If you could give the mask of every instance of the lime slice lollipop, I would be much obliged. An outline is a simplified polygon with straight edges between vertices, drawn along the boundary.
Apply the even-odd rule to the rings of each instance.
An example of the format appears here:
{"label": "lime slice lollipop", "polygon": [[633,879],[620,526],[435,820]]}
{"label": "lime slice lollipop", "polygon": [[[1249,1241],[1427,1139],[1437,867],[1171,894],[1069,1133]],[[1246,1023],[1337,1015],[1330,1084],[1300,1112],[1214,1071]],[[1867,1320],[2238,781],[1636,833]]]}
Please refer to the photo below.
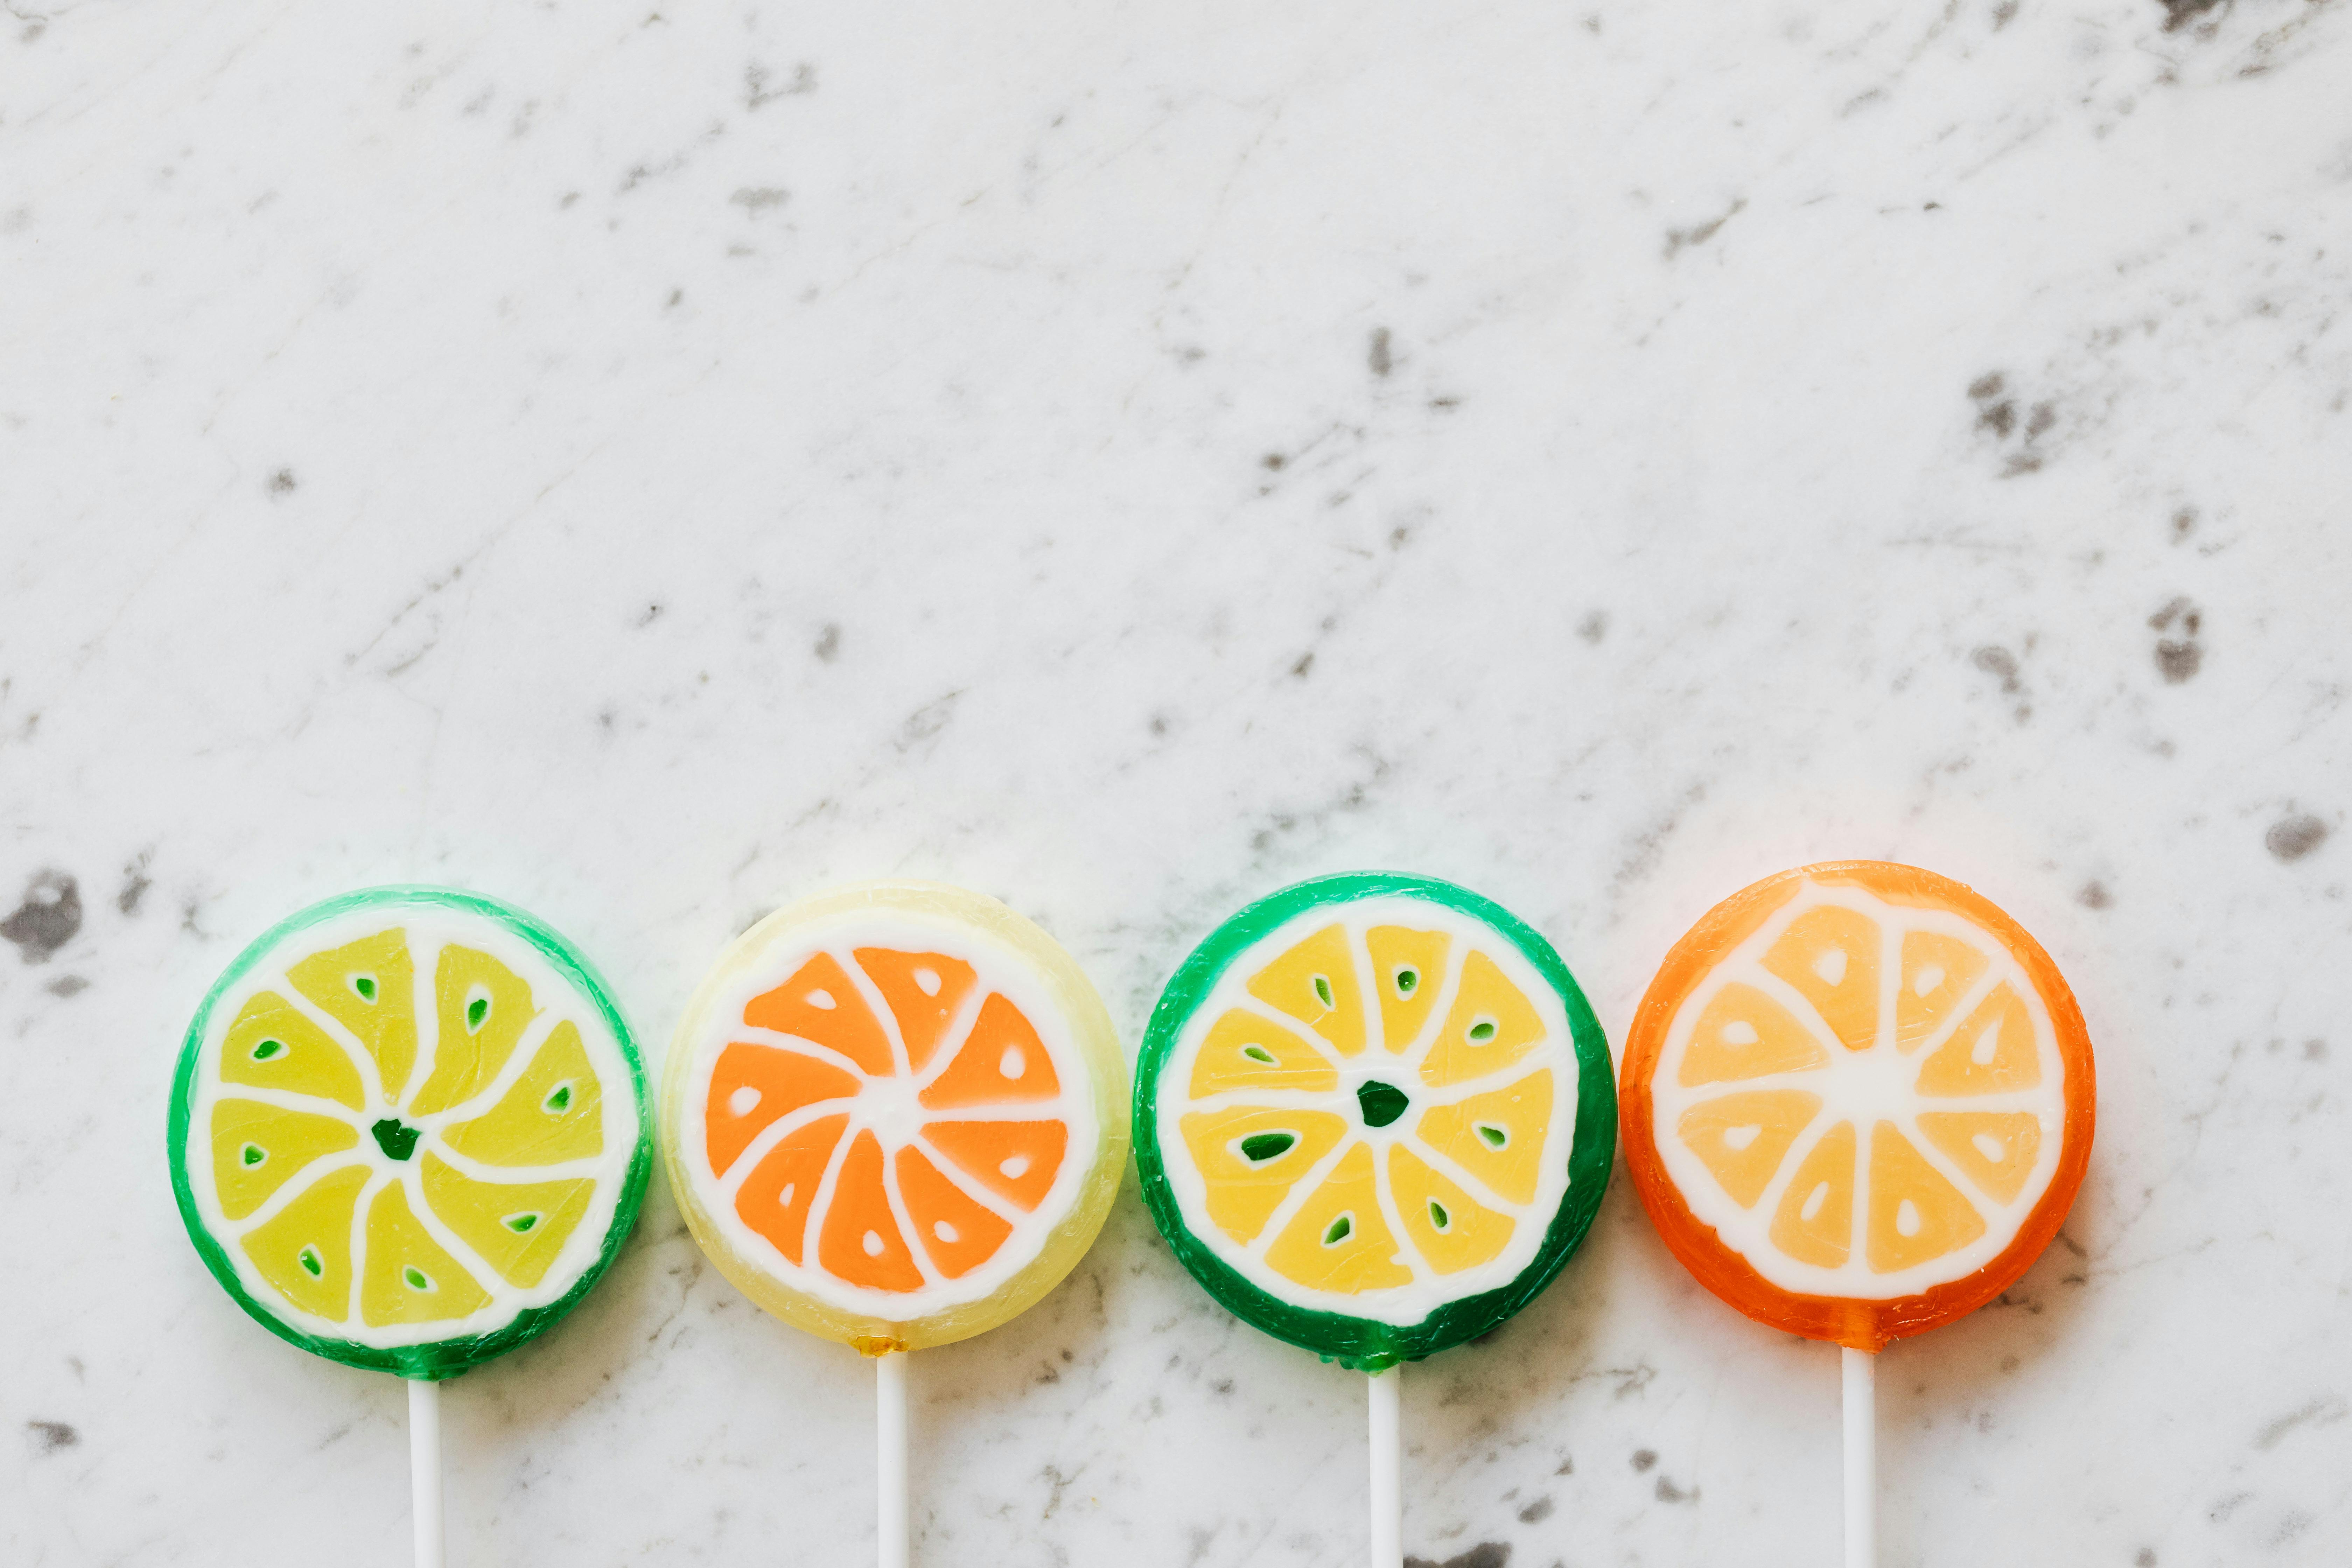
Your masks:
{"label": "lime slice lollipop", "polygon": [[1305,882],[1250,905],[1218,928],[1179,969],[1155,1009],[1137,1068],[1135,1141],[1145,1200],[1179,1258],[1216,1300],[1256,1328],[1349,1367],[1377,1373],[1490,1331],[1527,1304],[1556,1276],[1591,1226],[1612,1168],[1616,1107],[1605,1038],[1573,977],[1544,938],[1491,901],[1444,881],[1391,874],[1351,874]]}
{"label": "lime slice lollipop", "polygon": [[487,898],[429,888],[357,891],[300,910],[247,947],[210,991],[185,1036],[172,1093],[168,1140],[173,1184],[192,1242],[222,1287],[263,1326],[299,1347],[343,1363],[427,1381],[451,1377],[529,1341],[573,1308],[609,1266],[633,1225],[651,1167],[642,1071],[625,1025],[603,984],[574,948],[531,916]]}

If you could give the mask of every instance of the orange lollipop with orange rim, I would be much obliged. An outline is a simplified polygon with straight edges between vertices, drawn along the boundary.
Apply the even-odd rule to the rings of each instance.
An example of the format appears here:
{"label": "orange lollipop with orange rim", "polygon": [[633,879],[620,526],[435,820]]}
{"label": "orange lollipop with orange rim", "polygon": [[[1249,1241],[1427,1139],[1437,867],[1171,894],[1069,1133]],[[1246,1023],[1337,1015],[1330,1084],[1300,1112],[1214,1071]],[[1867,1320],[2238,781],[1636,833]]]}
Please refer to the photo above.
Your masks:
{"label": "orange lollipop with orange rim", "polygon": [[2023,1273],[2063,1224],[2087,1165],[2094,1124],[2093,1049],[2071,991],[2048,954],[2014,920],[1964,885],[1916,867],[1858,860],[1800,868],[1759,881],[1713,908],[1667,954],[1630,1028],[1621,1074],[1622,1125],[1629,1177],[1670,1250],[1717,1296],[1769,1326],[1845,1346],[1848,1564],[1874,1562],[1870,1443],[1872,1355],[1889,1342],[1946,1323],[1992,1300]]}

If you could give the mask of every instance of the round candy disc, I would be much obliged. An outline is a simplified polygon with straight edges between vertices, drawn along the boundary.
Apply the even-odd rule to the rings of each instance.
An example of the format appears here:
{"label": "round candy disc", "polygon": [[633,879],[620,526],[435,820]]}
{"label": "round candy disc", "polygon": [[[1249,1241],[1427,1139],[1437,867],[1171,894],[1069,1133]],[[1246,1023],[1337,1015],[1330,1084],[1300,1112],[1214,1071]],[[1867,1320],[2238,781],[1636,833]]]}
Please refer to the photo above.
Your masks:
{"label": "round candy disc", "polygon": [[1155,1010],[1138,1066],[1138,1163],[1150,1209],[1181,1262],[1222,1304],[1259,1329],[1348,1366],[1372,1370],[1420,1358],[1494,1329],[1549,1284],[1588,1230],[1613,1158],[1614,1100],[1606,1040],[1572,976],[1542,937],[1490,901],[1441,880],[1363,873],[1304,882],[1245,908],[1213,932],[1178,970]]}
{"label": "round candy disc", "polygon": [[2093,1132],[2094,1059],[2078,1007],[2054,963],[2017,922],[1967,887],[1916,867],[1847,861],[1782,872],[1720,903],[1673,948],[1645,997],[1628,1037],[1622,1078],[1628,1173],[1666,1244],[1703,1284],[1740,1310],[1777,1328],[1869,1351],[1959,1317],[1993,1298],[2024,1271],[2062,1225],[2085,1170]]}
{"label": "round candy disc", "polygon": [[874,1353],[950,1343],[998,1325],[1032,1305],[1068,1274],[1099,1231],[1120,1178],[1128,1147],[1124,1062],[1107,1011],[1076,963],[1045,932],[994,900],[946,886],[877,881],[838,889],[769,916],[731,944],[697,993],[676,1035],[663,1084],[664,1148],[673,1186],[696,1239],[731,1281],[767,1310],[797,1326]]}
{"label": "round candy disc", "polygon": [[170,1110],[169,1151],[174,1190],[190,1236],[214,1275],[247,1310],[284,1339],[338,1362],[425,1380],[449,1377],[528,1341],[573,1307],[610,1263],[633,1224],[651,1166],[642,1074],[627,1029],[602,984],[573,947],[528,914],[488,899],[430,888],[358,891],[303,910],[261,937],[236,959],[199,1007],[179,1058]]}

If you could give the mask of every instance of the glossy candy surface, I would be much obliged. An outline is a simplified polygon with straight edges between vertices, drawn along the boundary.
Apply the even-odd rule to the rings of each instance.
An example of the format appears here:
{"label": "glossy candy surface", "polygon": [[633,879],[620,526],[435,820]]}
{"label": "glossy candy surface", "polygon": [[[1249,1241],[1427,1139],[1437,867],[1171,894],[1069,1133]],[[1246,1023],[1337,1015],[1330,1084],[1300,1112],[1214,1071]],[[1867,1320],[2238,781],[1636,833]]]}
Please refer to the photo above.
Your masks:
{"label": "glossy candy surface", "polygon": [[524,1342],[570,1311],[610,1264],[634,1222],[652,1162],[641,1068],[625,1026],[602,983],[571,944],[526,913],[486,898],[436,889],[393,888],[360,891],[303,910],[248,946],[205,997],[183,1043],[170,1106],[169,1156],[175,1195],[193,1242],[223,1287],[254,1317],[292,1343],[342,1363],[423,1379],[446,1378]]}
{"label": "glossy candy surface", "polygon": [[739,1289],[792,1324],[875,1353],[949,1343],[996,1326],[1034,1304],[1070,1271],[1097,1235],[1121,1176],[1128,1145],[1125,1068],[1108,1015],[1076,963],[1043,931],[995,900],[948,886],[875,881],[835,889],[770,915],[727,950],[694,998],[674,1040],[663,1088],[664,1151],[673,1186],[697,1240]]}
{"label": "glossy candy surface", "polygon": [[1540,936],[1491,902],[1449,883],[1400,875],[1358,873],[1305,882],[1249,906],[1212,933],[1172,978],[1155,1011],[1139,1064],[1136,1105],[1139,1166],[1150,1211],[1182,1263],[1220,1302],[1257,1328],[1344,1364],[1376,1371],[1490,1331],[1548,1285],[1586,1233],[1606,1183],[1613,1148],[1614,1102],[1606,1042],[1572,976]]}
{"label": "glossy candy surface", "polygon": [[1993,1299],[2028,1268],[2061,1226],[2085,1170],[2094,1126],[2095,1076],[2091,1047],[2074,998],[2049,956],[2014,921],[1967,887],[1916,867],[1840,861],[1769,877],[1717,905],[1667,955],[1629,1032],[1621,1080],[1627,1171],[1664,1239],[1703,1284],[1744,1313],[1779,1329],[1867,1351],[1950,1321]]}

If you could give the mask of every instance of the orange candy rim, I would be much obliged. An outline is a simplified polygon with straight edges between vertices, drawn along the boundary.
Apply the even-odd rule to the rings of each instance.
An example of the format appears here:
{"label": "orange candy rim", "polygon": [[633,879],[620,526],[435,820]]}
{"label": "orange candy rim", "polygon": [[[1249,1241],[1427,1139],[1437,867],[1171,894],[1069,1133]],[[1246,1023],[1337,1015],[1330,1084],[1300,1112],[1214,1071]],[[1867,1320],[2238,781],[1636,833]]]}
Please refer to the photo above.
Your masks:
{"label": "orange candy rim", "polygon": [[[1748,1316],[1774,1328],[1867,1352],[1960,1318],[2000,1295],[2026,1270],[2059,1233],[2087,1170],[2095,1123],[2095,1076],[2092,1047],[2079,1007],[2061,972],[2035,939],[2003,910],[1965,885],[1920,868],[1879,861],[1837,861],[1793,868],[1759,880],[1716,905],[1673,946],[1657,972],[1629,1029],[1620,1073],[1621,1129],[1629,1178],[1663,1240],[1701,1285]],[[1688,994],[1727,952],[1745,940],[1808,881],[1861,888],[1891,904],[1953,910],[1969,918],[2005,946],[2029,977],[2048,1012],[2067,1078],[2062,1150],[2049,1185],[2006,1248],[1981,1269],[1916,1294],[1877,1301],[1793,1293],[1769,1282],[1694,1215],[1664,1170],[1654,1140],[1652,1081],[1672,1023]]]}

